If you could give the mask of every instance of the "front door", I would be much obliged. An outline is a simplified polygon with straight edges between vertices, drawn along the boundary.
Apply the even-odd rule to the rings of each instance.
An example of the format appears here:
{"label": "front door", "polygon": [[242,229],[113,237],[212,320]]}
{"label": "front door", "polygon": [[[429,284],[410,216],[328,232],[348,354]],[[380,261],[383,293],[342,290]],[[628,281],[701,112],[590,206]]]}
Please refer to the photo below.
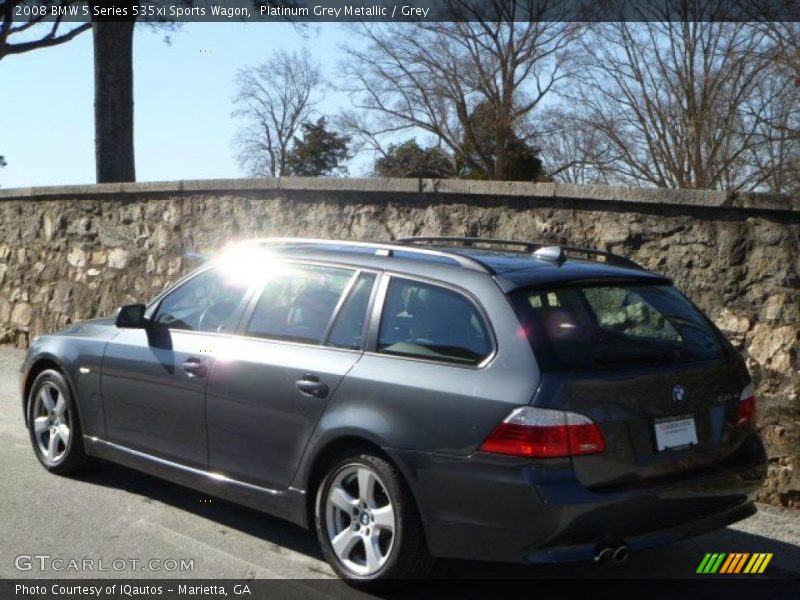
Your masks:
{"label": "front door", "polygon": [[121,329],[108,345],[105,353],[101,386],[106,420],[106,434],[108,441],[183,464],[203,468],[207,467],[207,443],[205,417],[205,391],[210,370],[217,354],[216,350],[228,340],[247,299],[248,284],[233,279],[214,267],[201,272],[181,284],[164,296],[151,315],[147,329]]}

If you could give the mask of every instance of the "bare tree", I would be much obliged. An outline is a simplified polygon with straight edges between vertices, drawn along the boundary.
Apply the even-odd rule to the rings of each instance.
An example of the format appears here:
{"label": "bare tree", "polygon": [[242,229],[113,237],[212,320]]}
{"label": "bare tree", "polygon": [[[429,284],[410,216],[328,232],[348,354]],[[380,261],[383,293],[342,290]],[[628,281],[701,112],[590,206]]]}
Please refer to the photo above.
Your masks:
{"label": "bare tree", "polygon": [[240,69],[236,79],[238,92],[234,99],[236,107],[232,115],[242,118],[246,122],[234,140],[240,167],[252,175],[280,176],[286,174],[287,158],[292,140],[303,122],[309,120],[324,84],[323,78],[318,65],[311,58],[307,51],[289,54],[280,49],[267,61],[258,65]]}
{"label": "bare tree", "polygon": [[[582,30],[577,24],[558,21],[559,11],[557,2],[502,0],[446,0],[450,14],[458,14],[464,21],[379,24],[361,23],[352,26],[352,32],[364,43],[356,47],[345,47],[346,58],[342,65],[346,79],[345,88],[352,93],[356,108],[364,112],[347,114],[342,124],[348,126],[351,134],[377,149],[397,139],[391,135],[406,130],[426,132],[472,171],[492,179],[507,179],[509,142],[525,138],[530,130],[528,120],[531,113],[562,79],[567,76],[571,45]],[[490,107],[494,141],[490,150],[480,143],[470,116],[478,105]],[[517,22],[522,13],[530,20]]]}
{"label": "bare tree", "polygon": [[765,22],[762,26],[773,43],[771,50],[771,58],[775,61],[789,69],[793,74],[798,86],[800,86],[800,23],[793,21],[776,21]]}
{"label": "bare tree", "polygon": [[[0,4],[0,58],[64,43],[89,30],[93,30],[94,56],[95,118],[95,151],[97,182],[135,181],[133,124],[133,34],[137,19],[130,15],[124,20],[96,16],[95,8],[101,7],[101,3],[89,0],[2,0]],[[164,4],[164,0],[145,0],[144,4]],[[12,36],[23,37],[25,41],[13,42]],[[152,18],[149,25],[156,25],[160,18]]]}
{"label": "bare tree", "polygon": [[[100,17],[91,12],[94,48],[95,126],[95,149],[97,182],[135,181],[134,120],[134,96],[133,49],[134,29],[138,24],[165,33],[165,42],[170,43],[170,32],[176,30],[181,24],[171,19],[169,9],[178,6],[191,7],[196,0],[140,0],[140,4],[154,9],[151,16],[130,15],[122,21],[113,17]],[[275,6],[293,5],[295,0],[262,0],[257,3]],[[95,0],[87,0],[86,4],[94,7],[103,4]],[[73,0],[61,0],[70,4]]]}
{"label": "bare tree", "polygon": [[767,68],[770,75],[759,90],[753,102],[753,113],[748,116],[756,122],[756,132],[759,142],[749,149],[742,158],[741,169],[749,173],[755,189],[779,193],[795,193],[800,191],[800,88],[795,83],[795,76],[792,68],[780,62],[774,62]]}
{"label": "bare tree", "polygon": [[[684,19],[669,15],[672,20],[631,23],[597,23],[582,45],[582,65],[569,97],[574,127],[598,137],[599,143],[607,152],[605,164],[595,165],[614,181],[679,188],[750,189],[759,186],[759,176],[751,170],[741,168],[746,159],[766,143],[755,117],[766,110],[770,98],[759,92],[769,79],[767,48],[768,40],[763,29],[754,23],[738,22],[724,23]],[[688,0],[685,5],[691,7],[696,3]]]}
{"label": "bare tree", "polygon": [[[1,0],[0,5],[0,59],[10,55],[19,54],[42,48],[50,47],[70,41],[91,27],[91,23],[65,23],[64,18],[70,15],[87,16],[84,12],[87,8],[83,0],[41,0],[36,3],[24,0]],[[62,10],[67,12],[53,15],[53,10]],[[25,38],[15,42],[15,38]]]}
{"label": "bare tree", "polygon": [[135,21],[97,21],[93,22],[94,76],[95,159],[96,179],[98,183],[135,181],[134,118],[133,85],[133,42]]}
{"label": "bare tree", "polygon": [[554,180],[579,184],[610,184],[610,179],[606,169],[618,156],[597,131],[584,129],[578,126],[576,116],[561,105],[544,112],[540,120],[540,128],[538,140],[541,151],[541,157],[546,171]]}
{"label": "bare tree", "polygon": [[751,153],[748,157],[748,167],[760,175],[762,187],[767,191],[800,194],[800,24],[793,21],[774,21],[762,24],[772,43],[768,52],[770,77],[759,92],[767,99],[764,110],[751,116],[759,122],[759,132],[764,140],[764,147],[761,151]]}

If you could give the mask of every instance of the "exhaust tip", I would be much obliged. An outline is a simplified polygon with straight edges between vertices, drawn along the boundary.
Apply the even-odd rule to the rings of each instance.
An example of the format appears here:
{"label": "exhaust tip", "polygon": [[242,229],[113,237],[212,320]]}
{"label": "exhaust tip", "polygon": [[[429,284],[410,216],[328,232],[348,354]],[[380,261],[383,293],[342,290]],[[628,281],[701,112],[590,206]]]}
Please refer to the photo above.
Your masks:
{"label": "exhaust tip", "polygon": [[617,548],[613,553],[613,560],[618,563],[624,562],[629,556],[631,551],[629,546],[623,545]]}
{"label": "exhaust tip", "polygon": [[610,547],[600,547],[595,550],[594,562],[598,564],[603,564],[611,560],[614,556],[614,550]]}

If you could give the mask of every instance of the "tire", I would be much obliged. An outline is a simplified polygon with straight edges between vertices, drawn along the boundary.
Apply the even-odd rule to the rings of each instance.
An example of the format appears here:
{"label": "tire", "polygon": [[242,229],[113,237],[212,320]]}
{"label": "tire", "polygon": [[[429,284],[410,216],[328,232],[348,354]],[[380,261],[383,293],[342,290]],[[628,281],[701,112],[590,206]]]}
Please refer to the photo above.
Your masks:
{"label": "tire", "polygon": [[[396,468],[383,458],[370,453],[358,453],[343,456],[332,463],[317,490],[315,506],[315,528],[324,556],[338,576],[354,586],[375,588],[388,580],[423,578],[434,565],[425,541],[421,520],[412,496]],[[368,553],[368,543],[373,551]]]}
{"label": "tire", "polygon": [[68,385],[63,375],[57,371],[49,369],[39,374],[34,381],[27,403],[29,434],[35,455],[45,469],[54,474],[64,475],[76,472],[86,465],[88,460],[84,450],[81,430],[75,403]]}

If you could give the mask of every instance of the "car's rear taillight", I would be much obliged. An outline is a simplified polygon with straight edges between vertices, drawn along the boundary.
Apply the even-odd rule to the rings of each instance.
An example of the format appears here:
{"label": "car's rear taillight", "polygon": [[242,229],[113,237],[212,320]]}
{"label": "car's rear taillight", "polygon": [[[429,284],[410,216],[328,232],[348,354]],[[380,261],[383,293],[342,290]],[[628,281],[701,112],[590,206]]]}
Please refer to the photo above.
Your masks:
{"label": "car's rear taillight", "polygon": [[751,426],[755,423],[756,413],[756,406],[753,386],[750,384],[745,387],[741,393],[739,402],[737,408],[735,423],[737,427],[744,428]]}
{"label": "car's rear taillight", "polygon": [[514,410],[505,418],[480,446],[480,450],[484,452],[518,456],[544,458],[561,457],[601,453],[605,448],[604,438],[598,426],[585,416],[579,414],[563,411],[533,407],[522,407]]}

